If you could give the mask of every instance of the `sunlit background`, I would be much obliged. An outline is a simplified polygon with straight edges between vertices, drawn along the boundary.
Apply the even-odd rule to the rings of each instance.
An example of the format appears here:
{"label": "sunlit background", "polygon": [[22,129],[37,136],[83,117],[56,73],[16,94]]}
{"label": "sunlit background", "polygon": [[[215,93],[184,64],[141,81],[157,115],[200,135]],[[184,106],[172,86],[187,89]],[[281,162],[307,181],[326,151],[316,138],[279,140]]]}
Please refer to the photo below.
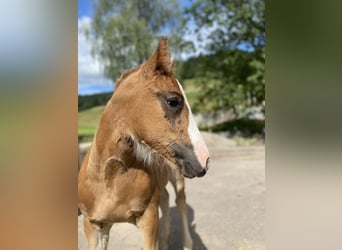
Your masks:
{"label": "sunlit background", "polygon": [[[80,85],[78,81],[78,67],[77,40],[80,36],[80,23],[93,19],[91,5],[78,11],[76,1],[14,0],[0,2],[0,111],[1,118],[0,145],[1,227],[0,240],[2,249],[76,249],[78,244],[77,219],[77,165],[78,119],[77,104]],[[266,92],[267,96],[266,177],[266,217],[265,236],[267,249],[301,250],[342,249],[341,232],[341,144],[341,73],[340,66],[342,35],[340,13],[341,1],[267,1],[267,27]],[[99,76],[98,84],[113,89],[110,81],[101,74],[103,66],[92,62],[83,66],[86,74]],[[93,60],[87,51],[83,60]],[[190,7],[193,1],[179,3]],[[95,86],[95,90],[82,92],[90,94],[98,91]],[[244,244],[235,249],[248,249]],[[91,44],[87,44],[85,50],[91,50]],[[236,228],[238,224],[230,224],[229,228]],[[83,3],[78,1],[80,10]],[[232,235],[224,235],[228,240]],[[246,45],[241,45],[248,52]]]}

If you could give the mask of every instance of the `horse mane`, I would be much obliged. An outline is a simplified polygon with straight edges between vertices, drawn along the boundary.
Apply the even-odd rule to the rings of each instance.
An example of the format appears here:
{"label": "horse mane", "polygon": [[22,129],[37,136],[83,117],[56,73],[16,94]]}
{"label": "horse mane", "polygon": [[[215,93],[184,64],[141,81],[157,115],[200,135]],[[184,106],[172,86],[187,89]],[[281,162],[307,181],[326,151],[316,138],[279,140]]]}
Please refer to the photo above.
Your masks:
{"label": "horse mane", "polygon": [[145,168],[149,169],[150,173],[155,176],[155,179],[159,187],[162,188],[165,186],[170,176],[172,176],[172,172],[178,170],[174,163],[171,162],[164,157],[157,151],[153,149],[147,144],[143,141],[139,141],[138,139],[133,139],[133,155],[136,157],[137,161],[141,163]]}
{"label": "horse mane", "polygon": [[124,79],[125,79],[131,74],[139,70],[141,66],[142,65],[139,65],[137,66],[125,71],[116,82],[115,86],[116,85],[115,89],[116,88],[117,88]]}

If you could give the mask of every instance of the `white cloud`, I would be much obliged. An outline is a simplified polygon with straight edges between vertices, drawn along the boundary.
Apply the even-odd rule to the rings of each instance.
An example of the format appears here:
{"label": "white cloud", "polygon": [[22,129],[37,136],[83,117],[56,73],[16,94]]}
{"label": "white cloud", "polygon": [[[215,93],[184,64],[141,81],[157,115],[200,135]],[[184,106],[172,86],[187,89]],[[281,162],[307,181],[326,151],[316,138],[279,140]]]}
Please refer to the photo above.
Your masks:
{"label": "white cloud", "polygon": [[103,65],[96,59],[92,57],[91,52],[91,44],[86,38],[82,30],[90,25],[91,21],[90,17],[84,16],[78,19],[78,76],[79,80],[78,81],[79,85],[113,85],[112,81],[104,76],[103,71]]}
{"label": "white cloud", "polygon": [[[87,16],[84,16],[78,19],[78,79],[79,77],[78,83],[84,87],[78,89],[83,89],[89,85],[89,88],[93,89],[94,85],[100,86],[107,85],[112,85],[113,83],[110,79],[106,78],[103,73],[103,65],[96,59],[92,57],[91,52],[91,44],[86,38],[82,30],[90,25],[91,21],[91,18]],[[190,30],[184,37],[185,40],[188,40],[193,42],[195,46],[195,51],[192,53],[184,53],[180,55],[184,59],[201,54],[209,54],[204,47],[206,42],[206,38],[211,30],[205,27],[204,27],[198,32],[195,31],[195,24],[192,20],[189,25]],[[203,41],[198,40],[198,33],[202,33]]]}
{"label": "white cloud", "polygon": [[[196,31],[196,25],[194,21],[195,20],[190,20],[187,28],[188,30],[184,36],[184,40],[188,41],[192,41],[194,45],[195,51],[191,53],[184,53],[180,56],[185,60],[191,57],[196,57],[200,55],[201,54],[208,54],[208,52],[205,47],[205,46],[207,42],[207,38],[212,30],[214,29],[203,26],[199,31]],[[201,42],[198,38],[199,34],[202,38]]]}

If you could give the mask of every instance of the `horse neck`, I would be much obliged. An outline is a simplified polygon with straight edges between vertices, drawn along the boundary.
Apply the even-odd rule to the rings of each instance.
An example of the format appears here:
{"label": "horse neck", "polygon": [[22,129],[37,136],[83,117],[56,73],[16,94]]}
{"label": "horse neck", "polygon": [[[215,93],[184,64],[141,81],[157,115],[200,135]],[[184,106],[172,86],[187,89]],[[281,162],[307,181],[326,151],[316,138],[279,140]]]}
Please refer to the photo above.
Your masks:
{"label": "horse neck", "polygon": [[153,151],[148,145],[137,139],[134,135],[133,128],[129,127],[134,123],[132,121],[128,121],[127,115],[125,116],[123,111],[111,100],[107,105],[99,123],[98,129],[95,135],[89,158],[89,167],[93,169],[95,174],[100,174],[105,172],[106,164],[114,159],[115,160],[122,163],[126,168],[139,168],[150,173],[152,178],[155,179],[160,188],[164,187],[167,183],[167,179],[170,174],[171,169],[165,162],[158,152]]}

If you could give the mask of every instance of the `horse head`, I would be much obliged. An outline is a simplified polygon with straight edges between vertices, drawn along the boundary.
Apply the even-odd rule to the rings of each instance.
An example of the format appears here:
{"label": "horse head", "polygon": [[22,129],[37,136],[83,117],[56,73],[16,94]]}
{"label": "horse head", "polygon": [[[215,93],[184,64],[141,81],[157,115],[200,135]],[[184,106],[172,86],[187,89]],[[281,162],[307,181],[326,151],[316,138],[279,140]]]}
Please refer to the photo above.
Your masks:
{"label": "horse head", "polygon": [[194,120],[190,107],[182,87],[173,74],[173,66],[168,51],[167,38],[162,38],[154,54],[143,64],[124,73],[117,82],[115,91],[109,105],[113,105],[114,110],[113,116],[117,117],[115,124],[123,124],[122,127],[134,146],[136,157],[147,164],[153,164],[154,159],[153,155],[158,155],[167,161],[168,165],[172,165],[178,167],[184,176],[190,178],[204,176],[208,168],[209,153],[207,148]]}

